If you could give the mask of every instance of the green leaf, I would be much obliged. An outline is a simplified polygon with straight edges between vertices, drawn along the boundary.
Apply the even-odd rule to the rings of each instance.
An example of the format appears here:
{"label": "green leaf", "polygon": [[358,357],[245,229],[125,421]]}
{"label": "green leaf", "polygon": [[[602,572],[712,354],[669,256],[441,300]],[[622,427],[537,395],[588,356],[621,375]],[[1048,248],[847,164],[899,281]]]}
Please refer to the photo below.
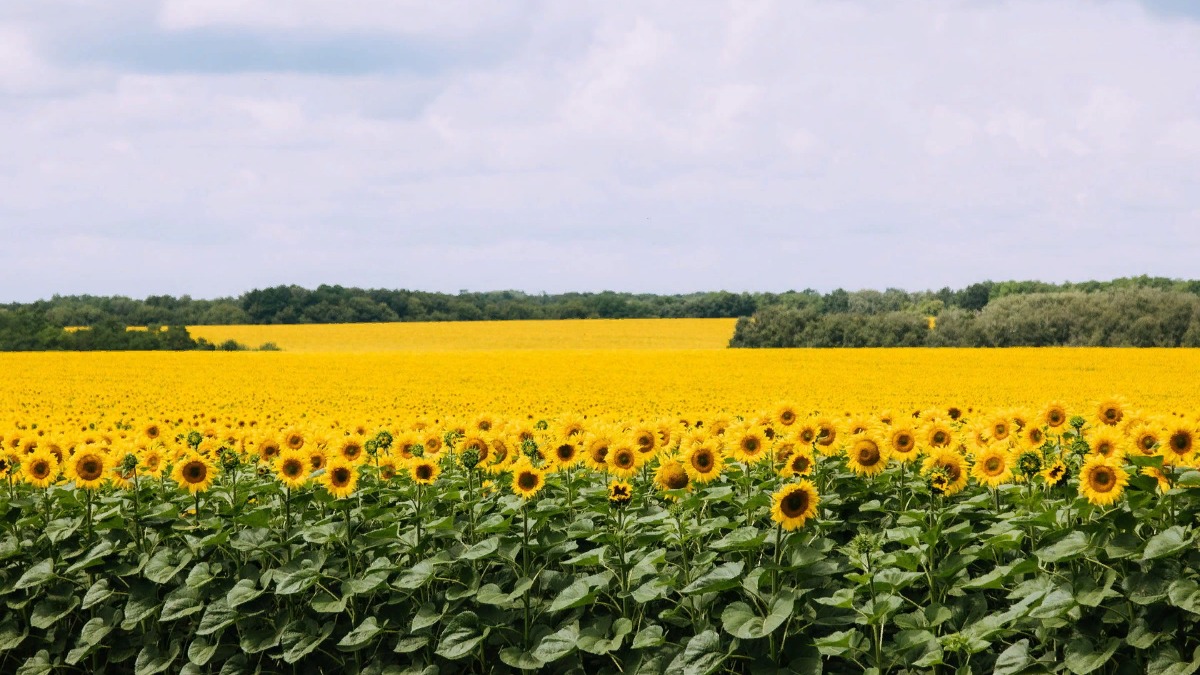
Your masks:
{"label": "green leaf", "polygon": [[435,654],[452,661],[467,657],[484,638],[484,633],[480,630],[478,617],[474,612],[466,611],[455,616],[447,625],[441,636]]}
{"label": "green leaf", "polygon": [[726,563],[714,568],[686,586],[681,592],[686,595],[716,592],[738,586],[740,576],[744,568],[744,562],[738,561],[730,563]]}
{"label": "green leaf", "polygon": [[1173,556],[1191,547],[1193,542],[1192,533],[1183,527],[1177,525],[1168,528],[1152,537],[1147,541],[1142,560],[1151,560],[1168,556]]}
{"label": "green leaf", "polygon": [[189,616],[199,612],[204,609],[204,604],[201,599],[201,593],[186,585],[180,587],[168,594],[164,600],[163,610],[159,620],[165,622]]}
{"label": "green leaf", "polygon": [[1044,562],[1059,562],[1076,558],[1084,554],[1090,547],[1089,540],[1084,532],[1076,530],[1069,533],[1066,537],[1051,545],[1035,551],[1035,555]]}
{"label": "green leaf", "polygon": [[1068,642],[1066,646],[1064,663],[1069,670],[1076,675],[1085,675],[1098,669],[1110,661],[1112,656],[1120,646],[1122,641],[1114,638],[1107,641],[1103,647],[1098,649],[1088,638],[1079,637]]}
{"label": "green leaf", "polygon": [[109,580],[105,578],[101,578],[94,583],[92,585],[84,596],[81,606],[82,609],[89,609],[95,605],[102,602],[112,596],[114,591],[110,587]]}
{"label": "green leaf", "polygon": [[545,664],[542,660],[529,651],[525,651],[515,646],[511,646],[500,649],[500,658],[502,662],[511,667],[523,670],[537,670],[542,668]]}
{"label": "green leaf", "polygon": [[238,612],[229,606],[227,600],[223,598],[219,598],[207,605],[196,632],[201,636],[214,634],[233,623],[238,617]]}
{"label": "green leaf", "polygon": [[488,557],[495,553],[498,548],[500,541],[498,537],[491,537],[473,545],[462,553],[459,557],[465,560],[477,560]]}
{"label": "green leaf", "polygon": [[143,647],[137,657],[135,665],[135,675],[155,675],[167,670],[179,654],[181,648],[179,642],[171,642],[167,649],[162,649],[158,643],[152,642]]}
{"label": "green leaf", "polygon": [[605,557],[606,546],[602,546],[580,554],[565,561],[564,564],[571,565],[594,566],[598,566],[602,565]]}
{"label": "green leaf", "polygon": [[641,629],[634,638],[631,647],[634,649],[642,649],[660,646],[665,643],[665,636],[663,628],[655,624],[651,624]]}
{"label": "green leaf", "polygon": [[261,595],[264,591],[258,587],[257,581],[253,579],[243,578],[236,583],[226,596],[226,602],[228,607],[232,609],[255,599]]}
{"label": "green leaf", "polygon": [[18,621],[15,614],[10,613],[0,624],[0,652],[7,651],[15,648],[21,644],[28,635],[28,630],[23,621]]}
{"label": "green leaf", "polygon": [[220,645],[219,641],[210,641],[206,638],[201,636],[194,639],[189,646],[187,654],[189,662],[197,666],[204,666],[211,660]]}
{"label": "green leaf", "polygon": [[356,627],[348,633],[338,642],[337,646],[340,650],[347,651],[354,651],[360,649],[368,644],[377,635],[384,630],[386,623],[386,619],[383,625],[379,625],[374,616],[369,616]]}
{"label": "green leaf", "polygon": [[579,628],[577,623],[573,622],[557,631],[543,637],[532,653],[544,663],[551,663],[572,653],[576,650],[579,637]]}
{"label": "green leaf", "polygon": [[759,548],[767,537],[767,531],[761,531],[757,528],[752,526],[745,526],[732,531],[723,537],[708,544],[709,549],[723,552],[745,550],[754,550]]}
{"label": "green leaf", "polygon": [[157,595],[157,590],[154,586],[143,581],[135,581],[132,585],[124,611],[124,619],[121,626],[125,630],[134,630],[140,622],[148,618],[158,610],[160,605]]}
{"label": "green leaf", "polygon": [[18,580],[14,586],[14,589],[21,590],[36,587],[54,578],[54,561],[50,557],[39,562],[25,572]]}
{"label": "green leaf", "polygon": [[1194,614],[1200,614],[1200,585],[1190,579],[1179,579],[1170,584],[1168,595],[1169,603]]}
{"label": "green leaf", "polygon": [[814,643],[821,655],[826,656],[841,656],[855,649],[862,639],[861,633],[856,629],[835,632],[828,635],[815,639]]}
{"label": "green leaf", "polygon": [[70,596],[66,598],[54,596],[46,599],[36,605],[29,623],[35,628],[42,629],[48,629],[80,605],[80,598],[76,596]]}
{"label": "green leaf", "polygon": [[192,554],[184,550],[168,548],[162,548],[151,557],[143,570],[143,575],[152,582],[158,584],[167,584],[193,560]]}
{"label": "green leaf", "polygon": [[[242,621],[238,622],[239,646],[243,652],[250,654],[259,653],[275,647],[280,644],[283,631],[276,623],[270,620],[265,620],[261,617],[254,619],[248,619],[244,617],[239,617]],[[331,632],[333,624],[329,624]]]}
{"label": "green leaf", "polygon": [[318,613],[339,614],[345,611],[347,604],[348,596],[344,595],[334,596],[323,590],[318,590],[316,594],[310,602],[310,606]]}
{"label": "green leaf", "polygon": [[1033,661],[1028,652],[1029,643],[1028,639],[1023,639],[1011,645],[998,655],[992,675],[1015,675],[1025,669]]}
{"label": "green leaf", "polygon": [[621,618],[612,623],[610,635],[608,622],[604,621],[588,627],[581,631],[578,643],[578,649],[596,655],[603,655],[620,649],[625,637],[632,631],[632,622],[625,618]]}
{"label": "green leaf", "polygon": [[400,638],[393,650],[396,653],[409,653],[423,648],[429,644],[429,636],[409,636]]}
{"label": "green leaf", "polygon": [[547,607],[547,611],[557,612],[593,603],[597,595],[585,581],[577,579],[559,594],[551,604]]}
{"label": "green leaf", "polygon": [[631,592],[631,597],[637,602],[641,604],[645,604],[666,596],[673,588],[672,584],[667,580],[660,577],[655,577],[642,584]]}
{"label": "green leaf", "polygon": [[47,675],[52,672],[53,667],[48,650],[40,650],[24,662],[20,668],[16,671],[15,675]]}
{"label": "green leaf", "polygon": [[721,648],[719,635],[714,631],[710,629],[696,635],[689,639],[682,652],[673,659],[668,666],[666,675],[707,675],[714,672],[721,667],[725,660],[727,655]]}
{"label": "green leaf", "polygon": [[771,599],[766,616],[759,616],[748,604],[741,602],[734,602],[727,606],[721,616],[723,628],[733,636],[743,639],[756,639],[768,636],[785,623],[793,611],[795,596],[791,591],[783,591]]}
{"label": "green leaf", "polygon": [[334,622],[325,622],[319,625],[311,619],[306,618],[292,621],[283,630],[280,643],[284,649],[283,657],[285,662],[294,664],[317,648],[333,632]]}
{"label": "green leaf", "polygon": [[119,614],[110,609],[106,613],[92,618],[81,628],[79,642],[91,646],[99,646],[103,640],[119,623]]}
{"label": "green leaf", "polygon": [[426,603],[419,608],[412,621],[411,630],[415,632],[434,625],[441,621],[443,614],[431,603]]}

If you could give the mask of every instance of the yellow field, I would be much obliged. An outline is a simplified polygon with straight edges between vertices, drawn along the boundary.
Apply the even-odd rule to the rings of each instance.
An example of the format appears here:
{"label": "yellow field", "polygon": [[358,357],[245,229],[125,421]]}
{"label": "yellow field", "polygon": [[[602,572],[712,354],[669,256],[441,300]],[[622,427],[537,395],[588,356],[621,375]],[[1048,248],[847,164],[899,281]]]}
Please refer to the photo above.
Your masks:
{"label": "yellow field", "polygon": [[135,425],[171,419],[172,426],[257,424],[271,429],[299,423],[345,428],[398,423],[420,416],[470,418],[484,412],[523,420],[575,413],[621,420],[697,417],[721,411],[750,415],[790,400],[802,411],[865,412],[889,409],[899,412],[954,405],[963,409],[1037,407],[1059,398],[1073,411],[1092,415],[1094,401],[1113,394],[1123,395],[1131,406],[1161,413],[1197,413],[1200,389],[1200,350],[1079,349],[945,350],[883,350],[538,350],[360,353],[41,353],[0,355],[0,419],[61,429],[104,428],[122,419]]}
{"label": "yellow field", "polygon": [[512,321],[298,325],[193,326],[188,329],[192,336],[218,343],[231,339],[251,347],[272,341],[288,352],[461,351],[502,349],[523,350],[556,349],[721,349],[727,345],[734,331],[735,319],[627,319],[619,320]]}

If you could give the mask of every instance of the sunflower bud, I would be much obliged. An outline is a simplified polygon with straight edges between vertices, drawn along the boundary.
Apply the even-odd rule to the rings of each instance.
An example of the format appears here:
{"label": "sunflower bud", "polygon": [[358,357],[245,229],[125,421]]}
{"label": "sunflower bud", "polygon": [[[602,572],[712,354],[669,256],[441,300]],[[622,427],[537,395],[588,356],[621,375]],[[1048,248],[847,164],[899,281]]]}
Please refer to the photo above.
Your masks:
{"label": "sunflower bud", "polygon": [[394,439],[391,433],[386,430],[380,430],[377,434],[374,440],[377,447],[384,450],[390,449],[393,443]]}
{"label": "sunflower bud", "polygon": [[203,436],[200,432],[193,430],[187,434],[186,439],[187,445],[191,447],[193,450],[197,449],[203,440]]}
{"label": "sunflower bud", "polygon": [[381,447],[377,439],[370,439],[365,442],[363,446],[364,449],[367,454],[372,457],[376,455]]}
{"label": "sunflower bud", "polygon": [[463,467],[468,470],[472,470],[480,463],[480,455],[477,449],[469,448],[460,453],[460,461]]}
{"label": "sunflower bud", "polygon": [[133,472],[137,467],[138,463],[138,457],[132,453],[126,453],[118,465],[119,470],[123,473],[127,474]]}
{"label": "sunflower bud", "polygon": [[1026,479],[1031,479],[1042,471],[1043,465],[1043,459],[1039,453],[1031,451],[1025,451],[1019,457],[1017,463],[1017,468]]}
{"label": "sunflower bud", "polygon": [[521,444],[521,453],[533,460],[540,460],[539,447],[537,442],[531,438],[525,438]]}
{"label": "sunflower bud", "polygon": [[423,457],[425,449],[423,444],[419,443],[414,443],[410,448],[410,453],[415,457]]}
{"label": "sunflower bud", "polygon": [[1069,421],[1070,426],[1077,431],[1081,429],[1086,423],[1086,421],[1084,417],[1076,415],[1071,417]]}

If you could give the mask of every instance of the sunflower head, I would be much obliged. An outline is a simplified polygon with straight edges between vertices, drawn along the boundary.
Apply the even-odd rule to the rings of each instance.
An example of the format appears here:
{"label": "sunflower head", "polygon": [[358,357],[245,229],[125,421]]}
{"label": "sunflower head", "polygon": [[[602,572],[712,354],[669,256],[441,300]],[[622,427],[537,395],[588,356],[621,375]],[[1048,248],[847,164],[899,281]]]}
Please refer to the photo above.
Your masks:
{"label": "sunflower head", "polygon": [[1115,426],[1121,422],[1125,415],[1125,407],[1123,401],[1116,397],[1112,397],[1101,401],[1097,406],[1097,417],[1100,423],[1109,426]]}
{"label": "sunflower head", "polygon": [[77,487],[91,490],[98,489],[103,484],[108,471],[108,458],[106,454],[95,450],[85,449],[78,452],[69,459],[66,466],[68,475],[75,483]]}
{"label": "sunflower head", "polygon": [[434,483],[440,473],[440,468],[438,464],[430,460],[422,458],[411,463],[409,466],[410,475],[413,481],[421,485],[430,485]]}
{"label": "sunflower head", "polygon": [[354,465],[339,454],[328,459],[320,481],[325,488],[333,497],[341,499],[350,496],[357,487],[358,475]]}
{"label": "sunflower head", "polygon": [[45,488],[52,484],[58,475],[59,465],[57,458],[49,452],[44,450],[39,450],[28,456],[23,465],[23,472],[26,482],[36,487]]}
{"label": "sunflower head", "polygon": [[514,493],[526,500],[533,498],[545,485],[544,475],[542,471],[527,463],[522,463],[513,469],[512,488]]}
{"label": "sunflower head", "polygon": [[300,451],[288,448],[278,455],[275,465],[277,479],[287,487],[293,489],[300,487],[307,481],[310,474],[310,462],[308,457]]}
{"label": "sunflower head", "polygon": [[685,455],[684,467],[692,481],[699,483],[706,483],[720,476],[724,467],[724,458],[712,441],[706,441],[693,446]]}
{"label": "sunflower head", "polygon": [[1100,506],[1109,506],[1120,498],[1128,481],[1128,475],[1120,465],[1111,458],[1100,455],[1091,455],[1084,463],[1080,470],[1079,493],[1091,503]]}
{"label": "sunflower head", "polygon": [[772,519],[779,524],[785,530],[791,531],[802,527],[808,519],[816,515],[819,502],[819,496],[814,485],[809,480],[802,480],[797,483],[786,484],[774,493],[772,507]]}
{"label": "sunflower head", "polygon": [[666,460],[659,467],[655,475],[655,479],[660,488],[664,490],[677,490],[686,489],[689,485],[690,479],[686,471],[680,462],[673,460]]}
{"label": "sunflower head", "polygon": [[629,483],[621,481],[615,481],[609,484],[608,493],[608,501],[611,506],[620,508],[628,505],[632,499],[633,491]]}
{"label": "sunflower head", "polygon": [[208,490],[212,485],[216,477],[217,469],[208,458],[195,452],[189,452],[182,457],[175,466],[171,477],[183,488],[194,494]]}
{"label": "sunflower head", "polygon": [[1066,463],[1061,459],[1057,458],[1047,464],[1045,469],[1040,474],[1047,485],[1052,486],[1057,485],[1067,478],[1069,472]]}
{"label": "sunflower head", "polygon": [[868,476],[875,476],[881,473],[886,469],[889,457],[886,447],[875,436],[865,434],[855,436],[847,452],[847,466],[855,473]]}

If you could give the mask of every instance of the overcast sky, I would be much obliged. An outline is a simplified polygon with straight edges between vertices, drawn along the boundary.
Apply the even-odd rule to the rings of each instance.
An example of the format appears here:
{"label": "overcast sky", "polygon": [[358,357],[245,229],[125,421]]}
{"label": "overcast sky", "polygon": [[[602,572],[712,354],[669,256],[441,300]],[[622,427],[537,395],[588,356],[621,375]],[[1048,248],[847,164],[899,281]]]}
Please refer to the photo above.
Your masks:
{"label": "overcast sky", "polygon": [[1200,8],[1194,0],[846,0],[723,2],[287,0],[3,0],[0,11],[0,302],[72,293],[215,297],[285,282],[434,290],[629,291],[759,290],[959,287],[984,279],[1080,280],[1140,274],[1200,278]]}

